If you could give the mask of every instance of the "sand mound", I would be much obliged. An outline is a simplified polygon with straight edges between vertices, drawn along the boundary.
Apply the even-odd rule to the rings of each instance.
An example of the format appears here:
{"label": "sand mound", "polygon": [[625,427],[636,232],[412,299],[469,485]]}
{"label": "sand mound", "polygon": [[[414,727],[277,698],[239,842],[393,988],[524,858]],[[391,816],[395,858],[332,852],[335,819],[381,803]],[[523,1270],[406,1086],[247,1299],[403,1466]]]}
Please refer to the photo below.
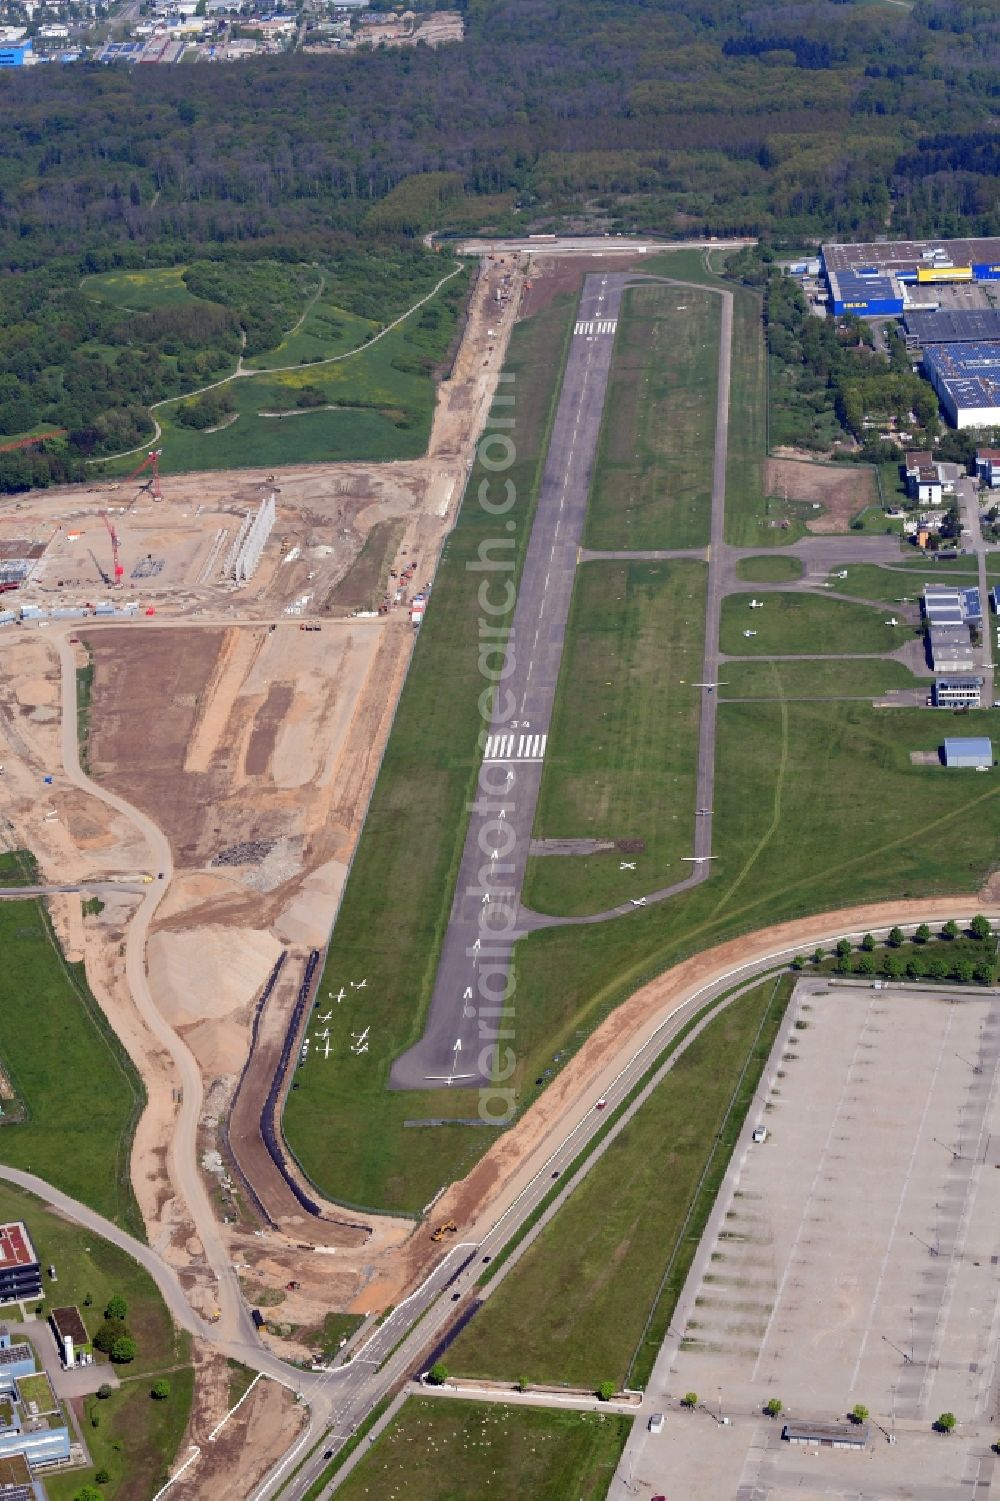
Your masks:
{"label": "sand mound", "polygon": [[262,987],[281,950],[281,944],[269,933],[243,928],[209,926],[178,932],[158,932],[149,939],[148,950],[149,980],[158,1005],[173,1026],[186,1026],[208,1018],[226,1017],[248,1005]]}

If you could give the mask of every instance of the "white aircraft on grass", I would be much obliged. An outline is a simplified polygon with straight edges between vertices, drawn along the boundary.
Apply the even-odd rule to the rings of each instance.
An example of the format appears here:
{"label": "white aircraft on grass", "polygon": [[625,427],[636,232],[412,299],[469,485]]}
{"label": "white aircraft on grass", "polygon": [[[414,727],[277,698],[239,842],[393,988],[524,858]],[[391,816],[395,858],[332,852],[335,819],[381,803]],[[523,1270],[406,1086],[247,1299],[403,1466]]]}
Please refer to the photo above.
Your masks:
{"label": "white aircraft on grass", "polygon": [[899,621],[894,617],[892,617],[883,623],[889,627],[896,627],[899,625]]}
{"label": "white aircraft on grass", "polygon": [[746,629],[743,633],[744,637],[749,638],[754,637],[759,633],[755,630]]}
{"label": "white aircraft on grass", "polygon": [[753,597],[749,603],[750,609],[764,608],[764,601],[759,601]]}

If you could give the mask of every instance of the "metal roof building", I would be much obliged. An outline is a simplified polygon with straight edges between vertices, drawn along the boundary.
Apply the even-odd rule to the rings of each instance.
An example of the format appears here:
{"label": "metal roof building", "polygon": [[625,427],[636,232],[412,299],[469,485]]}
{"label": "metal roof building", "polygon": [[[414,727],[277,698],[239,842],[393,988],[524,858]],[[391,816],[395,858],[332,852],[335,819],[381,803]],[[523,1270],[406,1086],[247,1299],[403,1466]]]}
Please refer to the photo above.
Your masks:
{"label": "metal roof building", "polygon": [[913,308],[905,311],[903,322],[906,335],[920,345],[1000,340],[1000,309],[928,310]]}
{"label": "metal roof building", "polygon": [[946,738],[944,742],[944,762],[947,767],[969,768],[990,767],[993,763],[993,753],[991,740],[986,737],[970,737],[968,738]]}
{"label": "metal roof building", "polygon": [[945,587],[929,585],[925,587],[923,603],[925,617],[929,624],[937,626],[962,625],[965,618],[960,590]]}
{"label": "metal roof building", "polygon": [[923,349],[923,364],[926,375],[933,385],[952,424],[958,429],[1000,425],[1000,341],[977,341],[965,343],[935,344]]}
{"label": "metal roof building", "polygon": [[860,1423],[817,1420],[797,1420],[786,1423],[782,1431],[782,1439],[789,1443],[799,1445],[817,1445],[822,1447],[860,1449],[867,1447],[870,1438],[871,1426],[868,1422]]}
{"label": "metal roof building", "polygon": [[951,240],[897,241],[851,244],[829,244],[822,247],[823,266],[835,315],[849,310],[860,316],[890,316],[903,312],[907,299],[906,287],[1000,279],[1000,238]]}
{"label": "metal roof building", "polygon": [[[1000,238],[931,240],[828,244],[821,247],[824,265],[828,271],[844,271],[874,268],[916,281],[919,270],[925,272],[921,280],[931,281],[1000,279]],[[948,271],[965,273],[949,276]]]}
{"label": "metal roof building", "polygon": [[929,630],[929,642],[933,667],[936,672],[947,675],[968,673],[974,667],[974,654],[967,626],[932,625]]}

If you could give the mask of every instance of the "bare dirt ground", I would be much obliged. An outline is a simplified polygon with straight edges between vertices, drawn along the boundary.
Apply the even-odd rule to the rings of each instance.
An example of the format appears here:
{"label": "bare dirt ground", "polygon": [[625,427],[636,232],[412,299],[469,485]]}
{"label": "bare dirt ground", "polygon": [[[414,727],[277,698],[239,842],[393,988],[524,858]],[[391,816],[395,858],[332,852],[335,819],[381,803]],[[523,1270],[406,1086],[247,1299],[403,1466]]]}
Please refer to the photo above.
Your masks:
{"label": "bare dirt ground", "polygon": [[209,1436],[230,1410],[230,1379],[233,1373],[228,1362],[211,1351],[196,1352],[196,1388],[199,1399],[177,1458],[181,1462],[195,1444],[201,1452],[192,1467],[170,1489],[175,1501],[202,1501],[209,1496],[215,1501],[244,1501],[269,1469],[287,1449],[305,1423],[306,1411],[287,1390],[266,1379],[259,1381],[213,1441]]}
{"label": "bare dirt ground", "polygon": [[817,534],[842,534],[848,532],[850,522],[864,507],[877,501],[874,475],[870,469],[852,465],[828,465],[795,459],[775,457],[765,461],[765,488],[769,495],[787,495],[789,500],[809,504],[819,503],[823,508],[821,513],[806,522],[807,530]]}
{"label": "bare dirt ground", "polygon": [[[115,601],[135,600],[141,613],[128,623],[88,620],[58,627],[82,633],[78,665],[94,665],[89,763],[92,774],[146,811],[171,842],[177,873],[158,916],[147,953],[151,988],[164,1014],[194,1052],[205,1078],[202,1166],[231,1234],[233,1254],[272,1292],[295,1280],[287,1322],[306,1328],[361,1296],[376,1258],[412,1229],[412,1225],[325,1223],[316,1235],[257,1140],[245,1142],[243,1161],[261,1182],[266,1212],[278,1228],[261,1236],[221,1157],[221,1130],[247,1053],[255,1002],[277,957],[285,949],[288,980],[271,996],[260,1061],[245,1092],[247,1123],[256,1123],[307,953],[327,938],[412,649],[413,632],[404,609],[372,619],[329,619],[323,605],[376,526],[397,545],[382,567],[418,560],[412,590],[430,579],[461,497],[474,443],[487,415],[521,292],[520,274],[508,263],[479,277],[451,374],[440,386],[428,452],[422,460],[169,477],[160,505],[114,484],[27,496],[0,518],[0,537],[28,538],[37,564],[19,599],[52,609],[106,598],[109,545],[101,507],[114,515],[126,577]],[[0,640],[6,663],[19,663],[0,686],[0,727],[33,736],[2,790],[18,794],[20,813],[7,830],[11,841],[34,849],[49,879],[71,880],[94,869],[142,872],[149,856],[126,822],[76,790],[50,789],[55,818],[37,814],[40,769],[58,766],[59,682],[56,658],[39,630],[24,627]],[[146,1080],[149,1097],[133,1156],[133,1181],[153,1242],[183,1266],[186,1240],[168,1173],[176,1084],[165,1057],[143,1032],[117,972],[118,949],[134,896],[85,921],[76,894],[53,903],[61,936],[73,954],[86,950],[91,984]],[[277,521],[252,584],[238,591],[225,586],[220,567],[243,516],[271,492],[277,497]]]}

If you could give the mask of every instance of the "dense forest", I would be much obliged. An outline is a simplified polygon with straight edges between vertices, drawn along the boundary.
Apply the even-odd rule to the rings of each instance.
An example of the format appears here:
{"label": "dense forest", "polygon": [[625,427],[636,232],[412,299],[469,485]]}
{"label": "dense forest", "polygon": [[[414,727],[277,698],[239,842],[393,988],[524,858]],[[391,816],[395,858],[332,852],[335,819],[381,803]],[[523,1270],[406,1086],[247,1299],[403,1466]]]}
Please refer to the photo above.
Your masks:
{"label": "dense forest", "polygon": [[[0,456],[0,485],[72,474],[80,458],[142,432],[144,406],[218,364],[240,341],[264,349],[293,302],[261,308],[252,265],[350,267],[357,312],[375,319],[399,306],[379,269],[405,263],[412,283],[423,285],[421,234],[431,227],[640,229],[670,235],[743,233],[790,243],[881,234],[1000,234],[1000,135],[994,123],[1000,90],[1000,9],[990,0],[798,0],[458,0],[468,23],[464,44],[322,58],[287,56],[219,66],[158,67],[46,66],[6,75],[0,97],[0,433],[13,434],[51,423],[71,430],[69,443],[33,458]],[[163,312],[127,318],[84,295],[82,277],[118,267],[195,266],[190,290],[214,302],[211,329]],[[219,262],[239,269],[237,295],[220,296]],[[370,262],[372,294],[359,306]]]}

